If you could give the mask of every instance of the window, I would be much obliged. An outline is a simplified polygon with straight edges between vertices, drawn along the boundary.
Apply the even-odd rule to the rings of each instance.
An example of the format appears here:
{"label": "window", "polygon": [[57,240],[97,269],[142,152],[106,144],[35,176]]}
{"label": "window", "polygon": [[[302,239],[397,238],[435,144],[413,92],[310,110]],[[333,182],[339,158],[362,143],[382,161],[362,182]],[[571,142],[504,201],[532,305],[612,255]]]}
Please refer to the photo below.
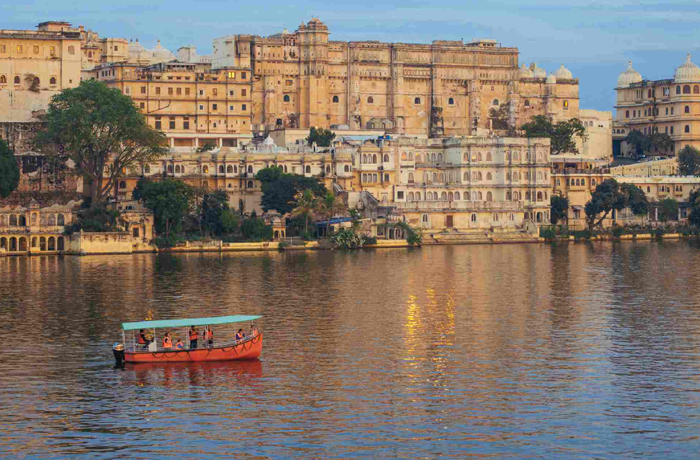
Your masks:
{"label": "window", "polygon": [[0,75],[0,84],[5,84],[7,83],[7,79],[5,75]]}
{"label": "window", "polygon": [[190,95],[190,88],[185,88],[185,95],[188,96]]}
{"label": "window", "polygon": [[373,96],[372,98],[371,96],[367,98],[367,103],[369,104],[373,104],[374,100],[373,101]]}
{"label": "window", "polygon": [[247,90],[246,89],[242,89],[241,91],[241,95],[244,96],[248,95],[247,94]]}
{"label": "window", "polygon": [[176,121],[175,117],[170,117],[169,120],[169,129],[175,129],[176,127]]}
{"label": "window", "polygon": [[141,94],[146,94],[146,88],[145,86],[141,86],[140,90]]}
{"label": "window", "polygon": [[204,90],[200,90],[199,93],[200,96],[204,96],[205,95],[205,91]]}
{"label": "window", "polygon": [[629,118],[629,110],[626,110],[625,115],[626,118]]}
{"label": "window", "polygon": [[0,53],[6,53],[7,51],[6,45],[1,45],[0,48]]}
{"label": "window", "polygon": [[529,100],[525,100],[524,103],[524,107],[530,107],[530,103]]}
{"label": "window", "polygon": [[499,104],[499,103],[498,99],[494,99],[492,102],[493,107],[494,106],[498,106]]}
{"label": "window", "polygon": [[176,90],[176,94],[179,96],[182,95],[182,88],[178,87]]}
{"label": "window", "polygon": [[693,88],[693,94],[700,94],[700,86],[696,85]]}
{"label": "window", "polygon": [[684,85],[683,88],[683,94],[691,94],[691,89],[689,85]]}
{"label": "window", "polygon": [[183,120],[183,129],[188,130],[190,128],[189,121],[189,117],[184,117]]}
{"label": "window", "polygon": [[155,128],[160,130],[161,128],[161,119],[160,117],[156,117],[155,122]]}
{"label": "window", "polygon": [[670,128],[670,134],[674,134],[674,128],[672,125]]}
{"label": "window", "polygon": [[665,110],[665,115],[669,115],[669,109],[667,106]]}
{"label": "window", "polygon": [[671,107],[671,113],[670,111],[671,115],[674,115],[674,107]]}
{"label": "window", "polygon": [[283,101],[288,103],[289,101],[290,103],[290,97],[289,95],[285,95],[283,99]]}
{"label": "window", "polygon": [[155,93],[156,95],[160,95],[161,93],[161,89],[160,87],[156,87],[155,89]]}
{"label": "window", "polygon": [[690,106],[685,106],[685,113],[688,114],[690,113]]}
{"label": "window", "polygon": [[677,96],[679,94],[681,94],[681,88],[682,87],[678,86],[676,88],[676,92]]}
{"label": "window", "polygon": [[17,52],[18,54],[22,54],[23,53],[23,49],[22,45],[18,45],[17,48]]}
{"label": "window", "polygon": [[564,110],[568,110],[569,106],[569,102],[570,101],[567,100],[563,101],[563,108]]}
{"label": "window", "polygon": [[449,98],[448,100],[448,104],[450,105],[454,105],[454,98]]}
{"label": "window", "polygon": [[168,87],[168,95],[173,95],[174,93],[173,89],[172,87]]}
{"label": "window", "polygon": [[690,125],[685,125],[685,133],[690,133]]}
{"label": "window", "polygon": [[56,77],[50,77],[50,85],[56,85],[57,83]]}
{"label": "window", "polygon": [[19,83],[20,85],[20,78],[19,76],[15,76],[14,79],[14,84],[18,85]]}
{"label": "window", "polygon": [[213,96],[217,96],[218,94],[218,90],[217,88],[213,88],[212,90],[212,94]]}
{"label": "window", "polygon": [[213,105],[212,103],[212,110],[214,111],[218,110],[218,106],[215,102]]}
{"label": "window", "polygon": [[404,199],[404,192],[402,191],[398,191],[397,194],[397,198],[400,199]]}
{"label": "window", "polygon": [[146,103],[142,102],[140,104],[140,109],[145,109],[145,104]]}
{"label": "window", "polygon": [[246,78],[246,72],[242,72],[241,75],[241,79],[245,80]]}
{"label": "window", "polygon": [[246,104],[242,104],[242,111],[246,111]]}
{"label": "window", "polygon": [[199,106],[199,110],[204,110],[204,107],[201,103]]}
{"label": "window", "polygon": [[339,97],[337,96],[333,96],[332,102],[334,103],[338,103],[339,101]]}
{"label": "window", "polygon": [[311,170],[310,166],[306,166],[305,171],[308,174],[312,173],[311,172]]}
{"label": "window", "polygon": [[414,100],[414,104],[421,104],[421,99],[418,97],[417,96]]}

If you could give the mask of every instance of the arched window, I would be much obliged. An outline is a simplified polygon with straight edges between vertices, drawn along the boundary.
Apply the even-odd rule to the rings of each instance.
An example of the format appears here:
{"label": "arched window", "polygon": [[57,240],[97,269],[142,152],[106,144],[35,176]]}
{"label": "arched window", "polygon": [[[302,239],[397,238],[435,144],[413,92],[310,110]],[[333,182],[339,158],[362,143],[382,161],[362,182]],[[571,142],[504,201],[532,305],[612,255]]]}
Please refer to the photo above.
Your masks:
{"label": "arched window", "polygon": [[445,181],[445,177],[444,173],[440,173],[439,176],[439,183],[444,183]]}
{"label": "arched window", "polygon": [[479,181],[483,180],[483,177],[482,172],[478,172],[478,179]]}
{"label": "arched window", "polygon": [[57,81],[55,77],[51,77],[50,80],[50,85],[56,85],[57,83]]}
{"label": "arched window", "polygon": [[228,165],[226,169],[226,172],[229,173],[233,173],[233,167],[232,165]]}
{"label": "arched window", "polygon": [[416,192],[415,197],[416,197],[416,201],[420,201],[421,200],[421,196],[420,192]]}
{"label": "arched window", "polygon": [[438,153],[437,157],[437,161],[438,163],[442,163],[444,158],[442,153]]}
{"label": "arched window", "polygon": [[413,172],[409,172],[408,177],[408,181],[409,183],[413,183],[414,181],[414,176]]}
{"label": "arched window", "polygon": [[491,181],[492,179],[492,173],[488,172],[490,173],[487,173],[487,181]]}
{"label": "arched window", "polygon": [[418,97],[417,96],[414,100],[414,104],[421,104],[421,99]]}
{"label": "arched window", "polygon": [[479,191],[478,194],[478,198],[481,202],[483,200],[483,196],[482,192]]}
{"label": "arched window", "polygon": [[20,84],[20,78],[19,76],[15,76],[14,79],[14,84],[16,85]]}
{"label": "arched window", "polygon": [[371,96],[367,98],[367,103],[369,104],[373,104],[374,100],[373,101],[373,96],[372,98]]}
{"label": "arched window", "polygon": [[209,169],[207,165],[203,166],[202,170],[204,174],[208,174],[209,173]]}
{"label": "arched window", "polygon": [[450,105],[454,105],[454,100],[453,98],[449,98],[448,100],[448,104]]}
{"label": "arched window", "polygon": [[247,188],[252,188],[254,187],[254,183],[251,179],[250,181],[247,181]]}
{"label": "arched window", "polygon": [[463,178],[464,182],[468,182],[469,180],[469,173],[467,172],[465,172],[463,176]]}
{"label": "arched window", "polygon": [[375,153],[372,157],[372,162],[373,164],[377,164],[378,160],[378,158],[376,154]]}
{"label": "arched window", "polygon": [[506,201],[512,201],[512,193],[509,191],[507,191],[506,194]]}
{"label": "arched window", "polygon": [[389,158],[388,154],[385,154],[384,157],[384,162],[389,162]]}
{"label": "arched window", "polygon": [[224,172],[225,170],[223,165],[220,165],[219,168],[219,172],[220,174],[224,174]]}
{"label": "arched window", "polygon": [[470,201],[470,197],[471,197],[470,193],[467,191],[468,192],[464,192],[464,200],[466,201]]}
{"label": "arched window", "polygon": [[432,175],[432,179],[433,183],[437,183],[438,181],[438,177],[437,173],[433,173]]}
{"label": "arched window", "polygon": [[530,103],[529,100],[525,100],[524,102],[524,106],[526,107],[530,107]]}
{"label": "arched window", "polygon": [[691,94],[691,90],[690,85],[684,85],[683,88],[683,94]]}
{"label": "arched window", "polygon": [[528,191],[526,191],[525,195],[525,199],[526,201],[530,201],[530,192]]}
{"label": "arched window", "polygon": [[700,94],[700,86],[696,85],[693,88],[693,94]]}
{"label": "arched window", "polygon": [[413,192],[409,192],[408,197],[408,201],[414,201],[415,197]]}
{"label": "arched window", "polygon": [[426,200],[428,201],[432,200],[432,196],[433,196],[432,192],[427,192],[426,195]]}
{"label": "arched window", "polygon": [[480,163],[482,160],[482,155],[480,152],[477,154],[477,158]]}
{"label": "arched window", "polygon": [[543,175],[542,172],[538,172],[537,174],[537,178],[538,180],[542,180],[543,179]]}
{"label": "arched window", "polygon": [[442,192],[441,197],[440,195],[440,199],[443,201],[445,201],[449,198],[448,197],[446,192]]}
{"label": "arched window", "polygon": [[423,214],[422,217],[422,222],[427,224],[429,220],[428,221],[428,216],[427,214]]}
{"label": "arched window", "polygon": [[537,192],[537,201],[541,201],[543,200],[543,196],[542,192]]}
{"label": "arched window", "polygon": [[57,225],[61,226],[65,225],[65,216],[62,214],[58,214],[57,219]]}
{"label": "arched window", "polygon": [[176,165],[175,168],[175,173],[180,173],[181,171],[180,165]]}
{"label": "arched window", "polygon": [[350,168],[349,165],[345,165],[344,168],[344,172],[350,172]]}
{"label": "arched window", "polygon": [[172,165],[168,165],[167,167],[168,173],[172,174],[173,172],[173,167]]}
{"label": "arched window", "polygon": [[305,171],[308,175],[309,174],[311,173],[311,169],[310,166],[307,165],[305,169]]}
{"label": "arched window", "polygon": [[471,219],[470,217],[471,222],[477,222],[477,215],[475,214],[471,214]]}
{"label": "arched window", "polygon": [[476,181],[478,180],[478,176],[477,172],[472,172],[472,181]]}
{"label": "arched window", "polygon": [[511,176],[510,172],[507,172],[506,175],[506,181],[511,181]]}
{"label": "arched window", "polygon": [[7,83],[7,79],[5,75],[0,75],[0,84],[5,84]]}
{"label": "arched window", "polygon": [[475,191],[473,192],[472,193],[472,201],[477,201],[478,199],[478,195],[476,191]]}
{"label": "arched window", "polygon": [[333,96],[332,102],[334,103],[338,103],[339,101],[339,97],[337,96]]}
{"label": "arched window", "polygon": [[48,217],[48,226],[55,226],[56,224],[56,219],[55,215],[51,214]]}
{"label": "arched window", "polygon": [[490,201],[489,202],[493,200],[493,197],[492,192],[488,191],[486,197],[486,201]]}
{"label": "arched window", "polygon": [[460,192],[455,192],[454,195],[454,200],[460,200]]}
{"label": "arched window", "polygon": [[284,95],[283,100],[285,102],[290,102],[290,96],[288,95]]}
{"label": "arched window", "polygon": [[9,221],[9,225],[12,226],[17,226],[17,216],[15,215],[10,215]]}
{"label": "arched window", "polygon": [[145,165],[144,169],[144,173],[146,174],[150,174],[151,170],[150,172],[150,167],[149,165]]}
{"label": "arched window", "polygon": [[365,154],[363,154],[362,157],[362,162],[363,164],[367,164],[368,162],[368,156]]}
{"label": "arched window", "polygon": [[494,106],[498,106],[499,104],[499,103],[498,99],[494,99],[492,102],[493,107]]}
{"label": "arched window", "polygon": [[686,105],[684,109],[684,112],[687,114],[691,113],[690,112],[690,106],[688,106]]}
{"label": "arched window", "polygon": [[34,85],[38,87],[40,85],[40,81],[39,77],[34,77],[33,82]]}

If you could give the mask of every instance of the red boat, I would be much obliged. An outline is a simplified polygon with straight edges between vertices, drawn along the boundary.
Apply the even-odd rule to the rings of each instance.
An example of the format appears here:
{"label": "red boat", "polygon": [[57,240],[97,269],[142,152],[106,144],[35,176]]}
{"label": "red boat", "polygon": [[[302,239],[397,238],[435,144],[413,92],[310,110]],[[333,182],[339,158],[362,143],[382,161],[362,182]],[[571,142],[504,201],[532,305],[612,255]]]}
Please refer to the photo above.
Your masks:
{"label": "red boat", "polygon": [[[216,336],[211,344],[203,340],[195,345],[194,339],[190,342],[190,328],[200,326],[207,326],[248,322],[261,318],[261,316],[252,316],[237,315],[233,316],[135,322],[122,324],[123,352],[117,351],[117,344],[115,344],[115,357],[119,366],[119,354],[123,353],[123,361],[129,363],[155,363],[248,360],[259,358],[262,352],[263,340],[263,334],[255,328],[252,334],[241,339],[216,342]],[[158,339],[156,335],[156,329],[174,329],[185,328],[183,333],[186,338],[186,343],[181,344],[181,349],[173,345],[172,338],[169,342],[170,347],[158,346]],[[152,331],[152,340],[148,343],[141,340],[143,331]],[[131,345],[126,340],[126,331],[131,331]],[[160,345],[164,345],[167,341],[163,341]]]}

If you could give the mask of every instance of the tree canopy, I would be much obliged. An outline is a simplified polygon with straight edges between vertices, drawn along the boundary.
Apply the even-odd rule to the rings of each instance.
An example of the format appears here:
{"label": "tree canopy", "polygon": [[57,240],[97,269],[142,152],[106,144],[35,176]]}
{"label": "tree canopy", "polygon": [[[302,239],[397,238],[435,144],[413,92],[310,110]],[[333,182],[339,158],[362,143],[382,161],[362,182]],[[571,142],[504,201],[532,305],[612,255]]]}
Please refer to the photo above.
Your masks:
{"label": "tree canopy", "polygon": [[681,175],[687,176],[700,174],[700,150],[694,147],[687,145],[678,152],[678,163],[680,176]]}
{"label": "tree canopy", "polygon": [[57,156],[64,160],[70,159],[75,163],[77,172],[83,175],[91,189],[92,204],[96,205],[104,200],[116,186],[117,182],[130,167],[155,159],[167,151],[167,142],[164,134],[150,127],[131,99],[116,89],[110,88],[97,80],[85,80],[77,87],[64,90],[52,99],[44,119],[44,127],[36,136],[37,147],[48,156]]}
{"label": "tree canopy", "polygon": [[678,219],[678,211],[679,207],[678,203],[675,199],[671,198],[665,198],[658,203],[658,211],[659,213],[658,217],[660,221],[665,222]]}
{"label": "tree canopy", "polygon": [[591,199],[585,206],[585,211],[588,223],[590,229],[601,224],[613,210],[618,211],[628,208],[632,211],[634,215],[643,215],[648,213],[648,202],[646,196],[643,191],[633,184],[624,184],[620,185],[615,179],[607,179],[598,185],[592,194]]}
{"label": "tree canopy", "polygon": [[323,196],[327,191],[326,187],[315,178],[307,177],[299,175],[284,173],[280,167],[272,167],[264,168],[256,174],[256,179],[261,181],[261,189],[263,193],[262,200],[262,207],[264,211],[274,210],[284,215],[292,212],[295,206],[295,197],[298,192],[308,189],[312,191],[315,196]]}
{"label": "tree canopy", "polygon": [[165,235],[166,239],[170,239],[170,232],[179,230],[185,216],[191,208],[194,194],[192,187],[179,180],[166,179],[158,181],[154,181],[142,178],[138,183],[133,193],[134,198],[142,201],[146,207],[153,212],[157,232]]}
{"label": "tree canopy", "polygon": [[206,230],[211,234],[220,236],[224,233],[228,233],[224,227],[230,222],[230,216],[225,217],[229,219],[226,224],[222,217],[225,212],[229,211],[228,197],[225,191],[216,191],[204,195],[201,205],[201,219]]}
{"label": "tree canopy", "polygon": [[311,145],[315,142],[317,146],[322,147],[329,147],[332,141],[336,136],[332,131],[323,128],[319,128],[311,127],[309,136],[307,139],[308,145]]}
{"label": "tree canopy", "polygon": [[560,220],[564,220],[567,218],[567,214],[569,206],[569,202],[568,198],[557,195],[552,195],[551,200],[551,224],[556,225]]}
{"label": "tree canopy", "polygon": [[665,151],[673,145],[673,141],[669,135],[665,133],[657,133],[645,134],[638,130],[631,130],[624,139],[632,149],[633,157],[638,160],[643,157],[646,153],[650,153],[654,151],[661,150]]}
{"label": "tree canopy", "polygon": [[66,226],[65,231],[68,234],[81,231],[90,232],[110,232],[119,230],[117,220],[119,213],[117,210],[109,209],[103,204],[91,206],[86,202],[77,214],[77,219],[70,225]]}
{"label": "tree canopy", "polygon": [[0,198],[5,198],[8,196],[18,187],[20,178],[20,171],[15,156],[4,140],[0,138]]}
{"label": "tree canopy", "polygon": [[537,115],[532,117],[531,121],[522,125],[521,128],[527,138],[549,138],[551,141],[551,154],[555,155],[563,153],[571,153],[576,154],[580,153],[576,146],[575,139],[578,138],[585,139],[585,128],[579,119],[573,118],[567,121],[560,121],[554,124],[551,117],[542,115]]}
{"label": "tree canopy", "polygon": [[690,192],[688,201],[691,207],[690,214],[688,218],[689,223],[694,226],[700,228],[700,190],[695,190]]}

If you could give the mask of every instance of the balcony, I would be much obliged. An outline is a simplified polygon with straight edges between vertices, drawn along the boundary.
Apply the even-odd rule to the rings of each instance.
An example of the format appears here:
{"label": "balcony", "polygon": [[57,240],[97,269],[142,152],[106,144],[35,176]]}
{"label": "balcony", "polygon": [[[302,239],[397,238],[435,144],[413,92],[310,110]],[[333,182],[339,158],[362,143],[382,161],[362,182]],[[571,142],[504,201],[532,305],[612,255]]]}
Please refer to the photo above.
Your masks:
{"label": "balcony", "polygon": [[412,202],[396,202],[395,204],[398,210],[436,211],[441,210],[474,211],[513,211],[522,210],[526,206],[526,202],[492,201],[416,201]]}

